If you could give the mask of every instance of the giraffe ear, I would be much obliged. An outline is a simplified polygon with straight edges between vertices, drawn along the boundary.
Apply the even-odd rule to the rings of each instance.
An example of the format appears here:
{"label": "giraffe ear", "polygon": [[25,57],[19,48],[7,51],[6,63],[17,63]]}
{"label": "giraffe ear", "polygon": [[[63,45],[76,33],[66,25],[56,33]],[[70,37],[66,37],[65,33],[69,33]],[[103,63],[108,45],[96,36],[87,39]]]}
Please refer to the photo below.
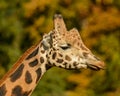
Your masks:
{"label": "giraffe ear", "polygon": [[50,34],[46,34],[48,35],[44,35],[43,38],[42,43],[45,50],[49,49],[50,47],[51,49],[52,43],[52,38]]}

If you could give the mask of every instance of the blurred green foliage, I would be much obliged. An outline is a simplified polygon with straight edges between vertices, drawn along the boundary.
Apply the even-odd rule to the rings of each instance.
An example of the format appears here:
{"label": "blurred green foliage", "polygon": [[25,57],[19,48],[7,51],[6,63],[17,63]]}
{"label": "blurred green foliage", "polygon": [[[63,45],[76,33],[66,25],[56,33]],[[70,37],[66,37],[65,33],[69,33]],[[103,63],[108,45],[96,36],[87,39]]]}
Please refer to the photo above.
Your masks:
{"label": "blurred green foliage", "polygon": [[48,33],[53,27],[52,22],[52,18],[55,13],[61,13],[63,16],[67,25],[68,29],[75,27],[79,30],[84,42],[93,52],[104,60],[106,64],[106,70],[101,71],[97,72],[89,70],[73,71],[68,71],[63,69],[57,68],[50,69],[44,76],[31,96],[120,96],[120,71],[119,73],[120,67],[120,0],[12,0],[12,2],[9,0],[0,0],[0,78],[7,72],[22,53],[32,45],[39,41],[42,37],[44,33]]}

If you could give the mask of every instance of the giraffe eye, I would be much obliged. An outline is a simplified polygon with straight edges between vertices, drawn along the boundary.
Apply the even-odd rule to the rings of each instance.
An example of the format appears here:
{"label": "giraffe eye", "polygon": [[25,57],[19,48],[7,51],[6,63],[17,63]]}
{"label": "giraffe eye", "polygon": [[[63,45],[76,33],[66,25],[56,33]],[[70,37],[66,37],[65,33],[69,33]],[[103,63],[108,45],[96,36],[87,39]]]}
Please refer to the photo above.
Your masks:
{"label": "giraffe eye", "polygon": [[63,44],[65,45],[61,45],[60,48],[63,48],[61,49],[66,50],[70,48],[72,46],[69,44]]}

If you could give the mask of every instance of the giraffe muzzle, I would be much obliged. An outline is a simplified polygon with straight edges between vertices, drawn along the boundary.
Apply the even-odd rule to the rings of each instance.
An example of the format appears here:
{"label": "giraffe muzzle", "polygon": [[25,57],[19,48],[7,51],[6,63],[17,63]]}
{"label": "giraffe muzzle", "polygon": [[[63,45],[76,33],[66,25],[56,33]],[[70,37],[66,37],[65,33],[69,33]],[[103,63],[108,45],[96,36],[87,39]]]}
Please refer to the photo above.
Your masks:
{"label": "giraffe muzzle", "polygon": [[99,71],[97,70],[103,69],[104,71],[105,67],[105,63],[103,61],[100,61],[96,62],[87,64],[87,67],[93,70]]}

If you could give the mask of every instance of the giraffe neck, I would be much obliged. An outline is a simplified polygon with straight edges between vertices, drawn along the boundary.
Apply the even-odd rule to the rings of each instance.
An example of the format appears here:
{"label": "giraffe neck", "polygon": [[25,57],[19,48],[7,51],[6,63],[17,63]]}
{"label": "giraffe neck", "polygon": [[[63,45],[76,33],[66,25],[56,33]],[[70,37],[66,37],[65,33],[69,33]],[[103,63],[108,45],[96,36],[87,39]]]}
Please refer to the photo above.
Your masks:
{"label": "giraffe neck", "polygon": [[43,47],[41,43],[40,43],[36,45],[27,50],[20,59],[16,62],[12,68],[3,78],[0,82],[0,96],[30,96],[30,95],[35,88],[38,82],[42,76],[46,71],[46,70],[50,68],[48,65],[46,57],[46,52]]}

